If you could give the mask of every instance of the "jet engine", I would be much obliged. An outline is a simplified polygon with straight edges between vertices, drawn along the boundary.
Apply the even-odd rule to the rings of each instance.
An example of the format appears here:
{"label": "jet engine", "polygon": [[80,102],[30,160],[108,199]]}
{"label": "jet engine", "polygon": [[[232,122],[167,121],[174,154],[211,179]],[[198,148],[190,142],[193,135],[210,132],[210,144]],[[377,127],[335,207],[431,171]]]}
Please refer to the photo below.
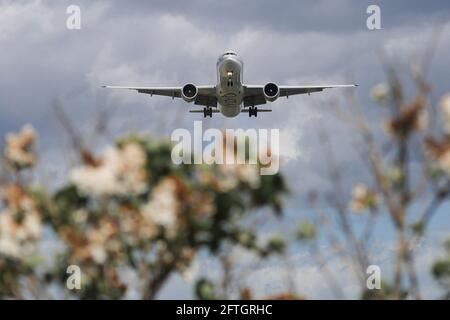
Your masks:
{"label": "jet engine", "polygon": [[279,97],[280,93],[279,87],[275,84],[273,83],[269,83],[264,86],[263,91],[266,101],[272,102],[276,100]]}
{"label": "jet engine", "polygon": [[181,94],[184,101],[189,102],[193,102],[196,98],[198,94],[198,90],[196,86],[193,84],[190,83],[183,86]]}

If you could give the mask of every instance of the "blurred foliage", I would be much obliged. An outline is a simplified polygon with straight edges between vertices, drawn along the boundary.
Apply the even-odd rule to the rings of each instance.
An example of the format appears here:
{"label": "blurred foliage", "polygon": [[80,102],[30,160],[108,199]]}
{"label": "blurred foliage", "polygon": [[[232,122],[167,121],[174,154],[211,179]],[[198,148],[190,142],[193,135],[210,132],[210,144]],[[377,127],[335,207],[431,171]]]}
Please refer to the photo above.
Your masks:
{"label": "blurred foliage", "polygon": [[314,224],[307,220],[303,220],[305,221],[301,221],[298,227],[297,235],[297,239],[303,241],[310,241],[315,239],[316,237],[316,228]]}
{"label": "blurred foliage", "polygon": [[444,298],[446,299],[450,299],[450,239],[448,239],[444,245],[446,256],[443,258],[435,262],[432,267],[432,273],[434,277],[439,284],[446,292]]}
{"label": "blurred foliage", "polygon": [[[358,157],[349,166],[364,167],[366,172],[358,177],[367,181],[356,183],[344,175],[350,172],[348,163],[336,163],[332,132],[321,131],[319,137],[324,153],[324,161],[328,174],[329,190],[318,192],[311,190],[309,198],[313,219],[300,221],[296,237],[301,244],[308,245],[311,254],[329,287],[338,298],[345,298],[340,277],[327,267],[330,256],[347,266],[358,286],[363,299],[422,299],[416,264],[420,258],[418,245],[426,236],[430,222],[450,196],[450,94],[445,94],[437,104],[430,94],[432,87],[425,77],[433,51],[431,47],[425,57],[411,63],[410,78],[406,80],[397,60],[392,62],[382,49],[380,53],[388,82],[376,85],[372,91],[372,98],[382,108],[369,110],[368,106],[362,105],[354,92],[349,92],[344,103],[336,99],[330,103],[338,118],[355,134],[348,137]],[[387,234],[385,222],[392,223],[395,241],[389,240],[389,248],[393,247],[391,260],[392,280],[383,274],[381,289],[367,289],[368,268],[381,260],[373,253],[376,223],[383,216],[383,232]],[[434,264],[432,272],[439,284],[448,291],[449,283],[449,258],[444,258]],[[373,117],[379,117],[381,124],[373,121]],[[347,190],[349,183],[354,184],[353,190]],[[378,245],[384,241],[378,237]]]}
{"label": "blurred foliage", "polygon": [[[22,132],[9,139],[5,153],[8,175],[1,187],[3,206],[0,223],[0,297],[22,297],[24,293],[24,279],[31,279],[43,287],[52,283],[64,288],[68,276],[66,272],[68,265],[78,265],[82,271],[81,290],[69,291],[81,299],[122,299],[130,287],[123,275],[124,270],[133,270],[139,278],[142,298],[154,298],[172,273],[187,273],[199,250],[206,249],[215,256],[226,242],[254,252],[262,257],[283,251],[284,243],[279,239],[272,239],[263,247],[259,246],[258,234],[241,223],[245,217],[264,207],[271,208],[275,215],[281,214],[283,194],[287,191],[281,175],[261,176],[257,165],[174,165],[171,159],[172,144],[138,135],[131,135],[118,141],[116,145],[108,148],[99,157],[83,149],[82,163],[70,171],[67,184],[50,194],[44,187],[30,189],[22,177],[24,170],[32,168],[37,158],[34,147],[37,137],[33,129],[28,125]],[[37,271],[35,255],[43,234],[43,228],[49,228],[63,245],[50,267],[41,264],[41,271]],[[208,280],[200,279],[195,288],[198,298],[209,299],[215,298],[214,287]]]}
{"label": "blurred foliage", "polygon": [[202,278],[198,280],[196,284],[195,291],[196,296],[198,299],[207,300],[213,300],[217,298],[217,296],[215,292],[214,284],[210,281]]}
{"label": "blurred foliage", "polygon": [[[398,294],[392,286],[387,282],[382,281],[381,284],[381,288],[379,289],[368,289],[364,290],[362,294],[361,299],[366,300],[377,300],[394,299],[398,299]],[[400,299],[404,299],[407,298],[408,294],[407,292],[403,291],[400,294]]]}

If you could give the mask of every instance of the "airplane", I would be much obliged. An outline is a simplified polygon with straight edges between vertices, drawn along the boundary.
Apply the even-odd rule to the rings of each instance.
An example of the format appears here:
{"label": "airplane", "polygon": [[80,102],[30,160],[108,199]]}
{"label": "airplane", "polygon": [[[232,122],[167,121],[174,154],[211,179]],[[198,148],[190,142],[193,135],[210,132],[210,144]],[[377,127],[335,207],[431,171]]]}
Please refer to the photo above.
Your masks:
{"label": "airplane", "polygon": [[197,105],[204,106],[204,108],[199,110],[190,110],[190,112],[197,113],[203,113],[204,117],[212,117],[212,113],[221,113],[227,117],[235,117],[242,113],[248,113],[249,117],[257,117],[258,112],[271,112],[271,109],[260,109],[256,106],[267,104],[269,102],[273,102],[280,97],[287,97],[299,94],[309,94],[315,92],[319,92],[329,88],[339,88],[356,87],[356,84],[342,85],[323,85],[301,86],[280,86],[272,82],[262,85],[248,85],[243,83],[243,60],[233,51],[227,51],[219,57],[216,65],[217,71],[217,85],[211,85],[197,86],[191,83],[176,87],[136,87],[114,86],[102,86],[103,88],[136,90],[138,92],[152,95],[167,96],[174,98],[181,98],[185,101]]}

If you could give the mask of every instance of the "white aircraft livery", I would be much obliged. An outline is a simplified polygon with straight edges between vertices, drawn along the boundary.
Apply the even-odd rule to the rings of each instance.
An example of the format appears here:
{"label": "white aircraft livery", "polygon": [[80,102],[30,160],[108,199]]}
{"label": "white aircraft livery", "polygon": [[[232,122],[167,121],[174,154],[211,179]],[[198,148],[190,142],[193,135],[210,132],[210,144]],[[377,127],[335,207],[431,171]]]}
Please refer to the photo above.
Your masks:
{"label": "white aircraft livery", "polygon": [[309,94],[313,92],[319,92],[329,88],[336,88],[355,87],[355,84],[345,85],[301,86],[280,86],[274,83],[268,83],[264,85],[248,85],[243,83],[243,62],[234,51],[227,51],[218,58],[217,65],[217,85],[211,85],[197,86],[191,83],[186,84],[178,87],[137,87],[115,86],[102,86],[106,88],[135,90],[138,92],[153,95],[168,96],[173,98],[181,98],[185,101],[197,105],[204,106],[204,108],[199,110],[189,110],[193,112],[203,113],[204,117],[212,117],[213,113],[221,113],[227,117],[235,117],[241,113],[248,113],[249,117],[257,117],[258,112],[270,112],[270,109],[260,109],[256,106],[272,102],[281,97],[288,97],[292,95],[303,94]]}

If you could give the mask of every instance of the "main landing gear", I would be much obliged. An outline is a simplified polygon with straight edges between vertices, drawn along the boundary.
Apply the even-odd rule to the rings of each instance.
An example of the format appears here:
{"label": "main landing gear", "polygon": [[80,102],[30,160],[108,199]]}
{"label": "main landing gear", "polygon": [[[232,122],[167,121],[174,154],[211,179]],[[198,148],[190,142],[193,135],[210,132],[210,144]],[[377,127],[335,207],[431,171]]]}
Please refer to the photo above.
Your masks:
{"label": "main landing gear", "polygon": [[212,118],[212,115],[213,111],[212,107],[205,107],[203,110],[204,118],[208,117],[208,116]]}
{"label": "main landing gear", "polygon": [[258,110],[257,107],[249,107],[249,112],[248,110],[249,116],[249,117],[253,117],[251,116],[257,117]]}

